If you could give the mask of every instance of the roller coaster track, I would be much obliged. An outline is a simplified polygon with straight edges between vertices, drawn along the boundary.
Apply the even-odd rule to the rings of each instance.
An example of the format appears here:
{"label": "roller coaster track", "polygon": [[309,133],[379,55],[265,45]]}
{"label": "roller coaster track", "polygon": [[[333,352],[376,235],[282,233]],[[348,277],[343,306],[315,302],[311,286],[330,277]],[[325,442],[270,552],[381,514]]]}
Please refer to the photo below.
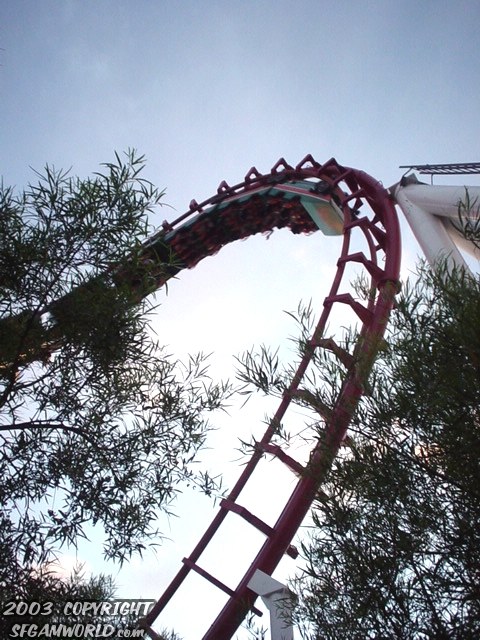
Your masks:
{"label": "roller coaster track", "polygon": [[[262,174],[253,166],[240,184],[230,186],[223,181],[214,196],[201,203],[192,200],[188,212],[170,223],[165,222],[162,229],[144,244],[135,260],[135,269],[128,260],[115,268],[115,281],[130,288],[133,301],[139,300],[160,287],[183,269],[193,267],[203,258],[213,255],[229,243],[259,233],[268,233],[277,228],[288,228],[295,234],[308,234],[321,230],[327,235],[344,235],[334,278],[317,325],[275,414],[227,498],[221,501],[217,514],[166,590],[142,623],[152,638],[157,637],[152,625],[191,571],[198,573],[228,595],[228,600],[205,635],[203,640],[229,640],[250,611],[258,613],[255,604],[257,596],[248,585],[257,568],[271,576],[284,554],[297,555],[291,541],[307,515],[346,433],[363,392],[390,314],[398,288],[401,247],[399,226],[394,204],[382,185],[364,172],[340,166],[333,158],[322,165],[308,155],[294,168],[281,158],[268,174]],[[308,463],[302,466],[289,452],[272,441],[289,407],[305,393],[302,382],[313,357],[318,349],[326,349],[333,354],[343,372],[343,383],[331,407],[318,406],[319,419],[324,423],[323,436],[314,442]],[[265,535],[265,541],[236,587],[226,585],[200,566],[200,557],[229,513],[241,518]],[[241,493],[261,459],[272,455],[298,475],[298,480],[275,524],[271,526],[237,502]],[[357,340],[349,352],[324,333],[332,310],[339,305],[348,306],[357,316],[360,328]],[[346,268],[351,263],[365,271],[370,281],[370,296],[366,302],[355,299],[343,281]],[[44,345],[34,346],[25,361],[39,359],[53,349],[61,347],[61,327],[57,327]],[[352,250],[352,238],[359,235],[367,249],[359,252]],[[68,295],[57,303],[57,308],[68,307]]]}
{"label": "roller coaster track", "polygon": [[[364,172],[340,166],[333,158],[321,166],[309,155],[294,168],[281,159],[268,174],[261,174],[253,166],[242,183],[231,186],[222,181],[215,196],[200,204],[192,200],[188,212],[170,224],[164,223],[164,229],[146,244],[143,257],[153,265],[166,260],[166,250],[177,263],[168,273],[151,271],[157,287],[183,268],[190,268],[228,243],[255,234],[287,226],[293,233],[312,233],[320,229],[327,235],[343,234],[343,243],[331,289],[324,301],[322,314],[295,373],[269,425],[227,498],[221,501],[217,514],[168,587],[144,621],[146,629],[155,637],[151,626],[191,571],[195,571],[228,595],[228,601],[205,635],[203,640],[226,640],[231,638],[250,610],[259,613],[255,606],[257,595],[247,586],[258,568],[270,576],[285,553],[295,557],[296,551],[291,543],[310,508],[341,444],[362,394],[388,320],[398,286],[401,247],[399,227],[394,205],[383,186]],[[343,383],[333,406],[328,410],[319,406],[318,411],[325,425],[322,439],[315,442],[307,465],[301,465],[272,440],[291,403],[302,394],[302,380],[317,349],[327,349],[333,353],[344,371]],[[265,542],[237,586],[233,588],[223,583],[200,566],[199,559],[228,514],[236,514],[265,535]],[[276,457],[300,477],[275,525],[271,527],[237,502],[259,461],[267,455]],[[358,339],[352,351],[347,352],[324,333],[333,305],[347,305],[353,310],[361,325]],[[348,263],[355,263],[366,271],[371,284],[370,298],[365,304],[357,300],[351,294],[340,289]],[[361,234],[368,248],[367,252],[350,252],[352,234]]]}

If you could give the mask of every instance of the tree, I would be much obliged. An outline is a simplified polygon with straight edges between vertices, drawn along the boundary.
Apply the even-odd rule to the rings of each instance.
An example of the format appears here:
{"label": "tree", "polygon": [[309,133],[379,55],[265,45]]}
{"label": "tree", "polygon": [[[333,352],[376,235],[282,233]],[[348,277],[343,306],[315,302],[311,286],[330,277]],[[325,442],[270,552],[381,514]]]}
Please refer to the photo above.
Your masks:
{"label": "tree", "polygon": [[[14,626],[23,624],[38,625],[39,630],[46,624],[58,624],[61,619],[61,612],[68,601],[75,602],[89,600],[96,600],[105,601],[115,597],[115,588],[111,577],[102,574],[95,577],[86,578],[82,566],[77,566],[69,577],[65,578],[58,574],[58,567],[53,564],[46,564],[34,569],[22,566],[10,557],[10,569],[15,572],[7,584],[3,584],[0,600],[2,614],[0,618],[0,637],[7,638],[11,632],[15,633]],[[71,617],[61,621],[71,625],[76,623],[75,617]],[[44,607],[42,603],[48,603],[48,608]]]}
{"label": "tree", "polygon": [[173,268],[165,256],[161,265],[142,260],[142,244],[150,231],[149,217],[164,195],[143,177],[144,159],[131,150],[123,161],[119,156],[85,181],[48,167],[38,180],[17,196],[11,188],[0,187],[0,462],[0,581],[3,593],[20,593],[32,569],[49,561],[56,550],[87,536],[86,524],[103,528],[105,557],[123,561],[151,544],[159,544],[162,536],[156,525],[160,512],[167,514],[183,480],[196,483],[208,494],[217,488],[217,481],[206,473],[194,473],[191,464],[203,444],[210,427],[206,414],[222,407],[231,390],[228,384],[213,384],[203,354],[194,355],[184,364],[170,358],[153,337],[150,322],[155,306],[144,296],[152,287],[153,269],[157,280],[159,271]]}
{"label": "tree", "polygon": [[[82,565],[77,565],[69,576],[65,577],[58,573],[59,566],[52,562],[33,571],[23,568],[18,576],[20,580],[11,593],[2,593],[1,601],[0,638],[15,637],[41,637],[72,637],[76,638],[113,637],[114,631],[122,635],[117,637],[139,637],[139,616],[137,612],[150,605],[150,601],[132,601],[131,608],[124,609],[125,599],[112,602],[116,597],[116,588],[112,578],[103,574],[87,578]],[[181,640],[174,632],[164,631],[157,635],[160,640]]]}
{"label": "tree", "polygon": [[[447,638],[477,639],[480,634],[480,353],[480,280],[461,270],[449,273],[445,264],[438,264],[434,270],[421,265],[416,283],[407,283],[400,295],[365,394],[354,417],[344,449],[335,460],[313,508],[313,524],[302,545],[305,567],[291,584],[299,599],[294,618],[304,637],[326,640],[370,638],[417,640]],[[324,436],[324,421],[318,419],[318,406],[328,417],[345,375],[335,356],[327,350],[316,353],[309,371],[293,401],[301,405],[309,428],[301,433],[310,441]],[[256,391],[282,398],[295,367],[282,365],[278,351],[263,347],[259,351],[247,353],[240,359],[239,379],[246,385],[245,393]],[[301,332],[295,340],[298,355],[302,356],[315,325],[311,307],[300,307],[295,316]],[[357,337],[353,330],[346,333],[343,346],[349,352]],[[357,285],[358,297],[369,298],[369,285],[360,281]],[[284,442],[295,438],[280,426],[277,437]]]}
{"label": "tree", "polygon": [[[356,416],[345,452],[335,460],[321,498],[314,507],[312,532],[302,547],[307,567],[294,583],[301,602],[295,614],[305,637],[326,639],[381,638],[416,639],[478,638],[480,634],[480,338],[480,280],[459,270],[449,274],[443,265],[433,271],[422,266],[416,284],[405,286],[389,328],[386,341],[371,378],[371,393],[364,400]],[[330,386],[335,384],[335,376],[330,376]]]}

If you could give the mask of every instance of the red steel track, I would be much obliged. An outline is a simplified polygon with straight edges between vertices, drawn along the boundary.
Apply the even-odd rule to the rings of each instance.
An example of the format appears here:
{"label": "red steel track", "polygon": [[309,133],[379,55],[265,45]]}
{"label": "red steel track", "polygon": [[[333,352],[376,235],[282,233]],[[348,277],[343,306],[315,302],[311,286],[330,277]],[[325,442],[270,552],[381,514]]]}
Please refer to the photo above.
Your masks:
{"label": "red steel track", "polygon": [[[191,571],[195,571],[229,595],[228,601],[205,635],[203,640],[229,640],[249,612],[255,609],[256,594],[247,587],[257,569],[271,575],[285,553],[296,555],[290,543],[308,512],[344,438],[363,391],[385,329],[398,287],[401,247],[399,227],[394,205],[382,185],[364,172],[340,166],[333,158],[321,166],[309,155],[300,164],[293,168],[282,159],[265,176],[252,167],[243,182],[232,187],[222,182],[216,195],[201,204],[192,201],[188,212],[170,224],[164,223],[164,229],[145,244],[141,259],[150,265],[151,290],[160,286],[183,268],[190,268],[228,243],[257,233],[287,226],[293,233],[312,233],[318,229],[301,203],[301,198],[285,198],[277,187],[305,181],[317,192],[333,200],[343,213],[343,243],[331,289],[324,301],[323,311],[301,361],[266,431],[227,498],[222,501],[218,512],[196,546],[145,620],[145,628],[155,638],[151,626]],[[304,468],[284,450],[271,442],[291,403],[302,394],[302,380],[317,349],[326,349],[333,352],[344,372],[343,382],[333,406],[327,410],[317,409],[324,424],[323,438],[314,443],[308,464]],[[227,586],[203,569],[197,562],[222,523],[231,511],[265,534],[265,542],[236,588]],[[258,463],[266,454],[275,456],[301,477],[272,528],[239,504],[237,500]],[[359,319],[361,327],[358,339],[350,353],[324,335],[332,307],[340,304],[349,306]],[[346,267],[351,262],[366,270],[372,287],[368,302],[360,302],[341,288]],[[368,247],[366,253],[351,251],[352,234],[360,234]],[[163,267],[167,257],[173,258],[173,266]],[[121,278],[128,281],[128,272],[121,271]],[[146,295],[139,287],[139,296]]]}

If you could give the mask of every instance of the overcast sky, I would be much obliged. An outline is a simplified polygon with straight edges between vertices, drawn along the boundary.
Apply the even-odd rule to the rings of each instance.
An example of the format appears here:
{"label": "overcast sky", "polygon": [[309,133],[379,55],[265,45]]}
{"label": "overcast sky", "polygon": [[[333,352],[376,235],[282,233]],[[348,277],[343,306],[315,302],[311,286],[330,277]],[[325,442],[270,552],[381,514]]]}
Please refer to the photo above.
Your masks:
{"label": "overcast sky", "polygon": [[[480,97],[479,0],[315,1],[169,0],[0,0],[0,171],[5,183],[21,187],[34,178],[30,166],[40,170],[47,162],[85,177],[114,154],[133,146],[148,157],[147,177],[166,190],[165,200],[173,209],[160,209],[155,224],[183,213],[192,197],[200,201],[214,194],[221,180],[237,184],[253,164],[265,172],[282,156],[295,165],[309,152],[322,163],[334,155],[341,164],[365,170],[388,186],[401,178],[400,164],[479,161]],[[338,244],[317,234],[306,239],[281,231],[268,240],[258,237],[228,248],[171,284],[168,297],[163,294],[156,329],[175,355],[199,350],[214,351],[214,371],[231,376],[234,355],[256,343],[279,344],[294,330],[283,310],[294,310],[301,299],[312,300],[319,309],[338,254]],[[187,496],[178,510],[191,512],[164,530],[176,540],[143,563],[138,560],[118,574],[122,595],[157,597],[199,537],[214,512]],[[191,600],[172,613],[173,622],[189,637],[195,638]],[[217,472],[236,456],[226,451],[228,437],[215,436]],[[405,268],[411,268],[418,250],[407,229],[403,229]],[[244,437],[245,417],[229,426],[222,418],[222,432]],[[81,552],[93,571],[100,570],[101,549]]]}

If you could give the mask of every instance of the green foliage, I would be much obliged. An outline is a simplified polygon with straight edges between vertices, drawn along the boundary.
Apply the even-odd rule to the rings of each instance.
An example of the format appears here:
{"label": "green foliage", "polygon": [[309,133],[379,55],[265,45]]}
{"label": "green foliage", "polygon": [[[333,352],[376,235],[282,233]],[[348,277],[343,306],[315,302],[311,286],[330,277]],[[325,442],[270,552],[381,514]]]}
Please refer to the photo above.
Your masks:
{"label": "green foliage", "polygon": [[430,638],[479,638],[480,631],[480,425],[478,408],[480,404],[480,281],[461,271],[450,274],[441,266],[434,272],[422,267],[417,282],[404,288],[388,331],[388,339],[372,374],[372,393],[364,399],[352,427],[348,449],[336,460],[324,489],[326,497],[317,503],[311,537],[303,549],[308,567],[296,583],[301,603],[296,615],[306,638],[383,638],[419,639]]}
{"label": "green foliage", "polygon": [[[295,359],[285,364],[280,355],[279,350],[263,345],[256,349],[244,352],[237,360],[236,378],[242,383],[239,393],[245,396],[247,402],[254,392],[281,399],[287,394],[293,403],[301,408],[307,426],[305,430],[310,443],[312,434],[322,437],[326,418],[330,417],[332,407],[345,377],[345,367],[339,366],[339,360],[327,349],[312,349],[311,338],[316,324],[311,304],[304,305],[300,303],[295,313],[287,312],[297,325],[298,336],[290,338],[293,345]],[[292,385],[300,360],[308,353],[312,365],[303,378],[300,386]],[[282,425],[276,425],[276,439],[292,442],[292,434],[285,431]],[[344,349],[348,351],[356,337],[351,333],[345,332]],[[327,340],[330,344],[334,344],[332,340]],[[266,420],[270,425],[272,420]]]}
{"label": "green foliage", "polygon": [[473,245],[476,249],[480,249],[480,204],[477,198],[472,199],[467,188],[465,190],[465,196],[463,200],[459,202],[458,209],[458,222],[453,223],[454,228],[461,233],[462,236]]}
{"label": "green foliage", "polygon": [[144,158],[130,150],[124,163],[117,154],[117,162],[104,164],[105,171],[85,180],[69,177],[67,173],[46,167],[44,175],[38,174],[38,184],[31,185],[21,195],[15,195],[11,188],[0,187],[0,310],[3,321],[0,326],[0,351],[4,374],[13,379],[21,363],[39,359],[39,350],[45,360],[49,355],[48,343],[63,337],[72,346],[87,350],[90,358],[125,357],[124,353],[145,312],[145,307],[131,308],[133,290],[118,283],[118,266],[127,260],[130,272],[138,268],[138,251],[149,230],[148,216],[160,202],[163,194],[140,175],[144,167]]}
{"label": "green foliage", "polygon": [[148,217],[159,203],[163,194],[141,176],[144,159],[129,151],[124,162],[117,154],[115,162],[104,165],[104,172],[82,181],[50,168],[20,195],[5,187],[0,188],[0,470],[2,481],[0,489],[0,583],[7,585],[15,578],[14,566],[26,571],[49,560],[54,550],[85,537],[87,525],[96,525],[105,531],[104,555],[121,562],[162,539],[156,524],[161,511],[167,514],[183,480],[196,483],[209,494],[218,490],[220,484],[206,473],[196,473],[192,465],[210,427],[206,414],[222,407],[231,390],[228,384],[215,385],[210,379],[204,355],[193,356],[185,363],[176,362],[153,340],[150,325],[152,305],[138,281],[148,274],[139,250],[149,230]]}

